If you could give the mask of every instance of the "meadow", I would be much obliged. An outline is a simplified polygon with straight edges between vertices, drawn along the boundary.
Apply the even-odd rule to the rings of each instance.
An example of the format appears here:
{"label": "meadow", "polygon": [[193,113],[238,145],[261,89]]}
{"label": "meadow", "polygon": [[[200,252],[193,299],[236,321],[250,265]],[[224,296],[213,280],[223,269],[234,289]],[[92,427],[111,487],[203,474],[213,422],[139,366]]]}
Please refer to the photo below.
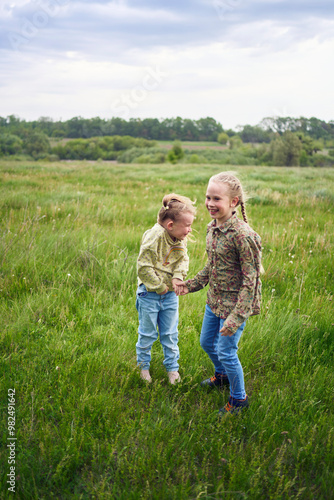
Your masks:
{"label": "meadow", "polygon": [[[136,261],[143,232],[154,224],[164,194],[173,191],[197,200],[198,210],[192,240],[188,245],[191,277],[205,265],[205,226],[210,220],[203,205],[208,178],[226,167],[211,165],[120,165],[109,162],[0,162],[0,220],[1,422],[1,498],[36,499],[183,499],[333,499],[334,467],[333,293],[333,245],[334,169],[257,167],[234,167],[250,197],[247,210],[252,227],[261,235],[263,246],[263,299],[261,315],[249,319],[240,344],[239,356],[243,365],[250,406],[244,414],[218,421],[218,410],[228,401],[227,391],[205,391],[199,386],[202,379],[212,375],[212,365],[198,343],[206,297],[206,289],[180,298],[179,334],[181,383],[172,387],[167,380],[160,343],[154,344],[151,371],[153,383],[147,387],[136,369],[137,313],[135,307]],[[10,458],[15,462],[15,493],[9,490]],[[10,432],[16,439],[14,452],[8,447]]]}

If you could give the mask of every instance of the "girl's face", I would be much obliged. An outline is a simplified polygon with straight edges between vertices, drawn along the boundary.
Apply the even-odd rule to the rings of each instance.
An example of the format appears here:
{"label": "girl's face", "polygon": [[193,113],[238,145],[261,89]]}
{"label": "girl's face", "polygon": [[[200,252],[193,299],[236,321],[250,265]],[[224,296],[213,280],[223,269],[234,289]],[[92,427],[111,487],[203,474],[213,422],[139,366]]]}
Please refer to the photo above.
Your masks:
{"label": "girl's face", "polygon": [[206,195],[206,199],[205,204],[212,218],[217,220],[217,224],[220,225],[227,221],[231,217],[234,210],[239,200],[238,197],[231,198],[229,188],[227,184],[220,182],[209,182]]}
{"label": "girl's face", "polygon": [[174,239],[184,240],[187,236],[192,230],[191,226],[195,217],[189,212],[185,212],[175,221],[169,220],[166,226],[166,229],[170,236]]}

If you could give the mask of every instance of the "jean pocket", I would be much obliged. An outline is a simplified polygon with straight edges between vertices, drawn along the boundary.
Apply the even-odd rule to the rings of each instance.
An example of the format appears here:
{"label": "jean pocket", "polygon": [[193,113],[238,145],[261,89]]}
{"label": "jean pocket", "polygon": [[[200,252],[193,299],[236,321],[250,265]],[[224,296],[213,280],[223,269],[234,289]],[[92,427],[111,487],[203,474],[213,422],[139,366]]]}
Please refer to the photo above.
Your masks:
{"label": "jean pocket", "polygon": [[145,285],[142,284],[138,287],[137,292],[137,297],[141,297],[142,298],[148,295],[148,293],[146,289]]}

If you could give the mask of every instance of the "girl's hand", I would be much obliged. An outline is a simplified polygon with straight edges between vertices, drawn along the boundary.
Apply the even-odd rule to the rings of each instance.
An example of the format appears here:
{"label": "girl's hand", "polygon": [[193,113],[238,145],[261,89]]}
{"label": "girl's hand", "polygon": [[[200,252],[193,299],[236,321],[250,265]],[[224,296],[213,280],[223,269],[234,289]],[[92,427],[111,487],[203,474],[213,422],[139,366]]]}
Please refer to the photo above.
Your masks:
{"label": "girl's hand", "polygon": [[168,293],[169,290],[167,286],[164,291],[157,294],[159,295],[163,295],[167,293]]}
{"label": "girl's hand", "polygon": [[233,332],[224,326],[223,327],[220,331],[222,337],[223,336],[232,336],[233,334]]}
{"label": "girl's hand", "polygon": [[175,292],[176,294],[177,287],[181,285],[183,285],[183,281],[179,279],[175,278],[173,278],[172,281],[172,285]]}
{"label": "girl's hand", "polygon": [[184,282],[178,279],[172,279],[173,288],[175,293],[177,296],[184,295],[188,293],[188,289],[185,285]]}
{"label": "girl's hand", "polygon": [[185,295],[189,293],[189,291],[186,285],[181,285],[177,287],[179,288],[178,289],[176,293],[178,295]]}

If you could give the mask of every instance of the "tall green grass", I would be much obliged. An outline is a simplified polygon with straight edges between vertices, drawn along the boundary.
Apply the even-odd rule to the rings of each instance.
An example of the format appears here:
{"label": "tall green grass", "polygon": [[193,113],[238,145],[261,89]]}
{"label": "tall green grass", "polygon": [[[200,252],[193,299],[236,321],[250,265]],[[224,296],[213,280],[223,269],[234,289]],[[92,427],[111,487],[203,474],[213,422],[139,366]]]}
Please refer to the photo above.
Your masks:
{"label": "tall green grass", "polygon": [[154,382],[148,387],[140,380],[136,366],[137,314],[135,307],[136,261],[142,233],[154,224],[164,193],[175,191],[197,200],[198,210],[193,233],[195,242],[189,242],[190,278],[205,265],[205,228],[209,220],[203,203],[208,178],[222,167],[209,165],[122,165],[82,162],[43,164],[0,163],[1,186],[0,285],[1,351],[1,498],[11,498],[7,483],[8,466],[7,395],[9,387],[16,389],[16,497],[22,499],[139,499],[283,499],[287,498],[332,499],[333,471],[333,226],[334,169],[243,167],[235,168],[250,196],[248,211],[252,226],[261,235],[264,249],[263,304],[261,316],[250,318],[239,346],[251,406],[245,414],[219,423],[216,412],[228,399],[227,391],[206,393],[199,385],[202,378],[212,375],[212,366],[198,343],[206,296],[206,290],[180,298],[180,371],[183,383],[170,387],[162,364],[163,358],[160,343],[154,344],[151,371]]}

